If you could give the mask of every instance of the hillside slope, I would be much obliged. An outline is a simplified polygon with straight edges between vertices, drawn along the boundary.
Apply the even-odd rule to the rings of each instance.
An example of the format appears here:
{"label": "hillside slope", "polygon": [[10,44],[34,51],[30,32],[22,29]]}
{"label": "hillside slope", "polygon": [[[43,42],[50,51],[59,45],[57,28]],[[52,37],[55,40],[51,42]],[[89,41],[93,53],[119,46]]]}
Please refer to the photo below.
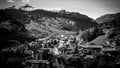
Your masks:
{"label": "hillside slope", "polygon": [[27,30],[25,29],[24,24],[23,24],[15,18],[14,18],[11,16],[7,14],[5,13],[7,12],[0,11],[0,50],[3,48],[7,47],[16,46],[23,44],[27,42],[29,42],[35,40],[35,37],[31,36]]}
{"label": "hillside slope", "polygon": [[10,8],[6,8],[8,9],[1,9],[0,12],[0,29],[1,35],[0,33],[1,39],[0,43],[1,45],[3,44],[4,46],[1,46],[1,49],[7,46],[13,46],[22,44],[31,41],[36,39],[34,38],[41,38],[53,35],[54,34],[67,34],[69,35],[74,34],[79,31],[84,30],[97,25],[94,20],[90,18],[85,15],[80,14],[80,13],[71,12],[63,11],[65,12],[60,11],[60,12],[49,11],[38,9],[32,11],[28,11],[20,9]]}
{"label": "hillside slope", "polygon": [[109,22],[113,20],[118,21],[116,22],[120,22],[119,18],[120,20],[120,13],[115,13],[117,14],[108,14],[101,16],[96,19],[96,22],[100,24],[100,23]]}
{"label": "hillside slope", "polygon": [[98,26],[87,30],[85,30],[78,35],[79,37],[85,41],[87,41],[89,43],[97,44],[101,44],[106,45],[106,42],[110,41],[108,42],[114,42],[118,47],[120,43],[119,40],[120,32],[119,34],[120,30],[120,13],[115,13],[117,14],[108,14],[100,17],[96,19],[96,22],[100,25],[96,25]]}

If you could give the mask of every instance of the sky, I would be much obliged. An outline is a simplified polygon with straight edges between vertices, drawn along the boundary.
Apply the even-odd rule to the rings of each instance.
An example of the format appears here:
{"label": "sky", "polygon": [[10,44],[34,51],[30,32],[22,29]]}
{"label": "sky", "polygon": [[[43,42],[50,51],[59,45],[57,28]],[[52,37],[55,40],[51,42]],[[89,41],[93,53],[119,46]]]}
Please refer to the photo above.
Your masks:
{"label": "sky", "polygon": [[64,9],[68,11],[75,12],[79,12],[79,13],[87,15],[92,18],[97,19],[95,18],[102,16],[100,15],[109,14],[116,13],[120,12],[120,7],[119,9],[120,4],[120,0],[0,0],[0,8],[3,8],[14,5],[19,6],[21,6],[27,3],[34,7],[42,9],[55,9],[57,10]]}

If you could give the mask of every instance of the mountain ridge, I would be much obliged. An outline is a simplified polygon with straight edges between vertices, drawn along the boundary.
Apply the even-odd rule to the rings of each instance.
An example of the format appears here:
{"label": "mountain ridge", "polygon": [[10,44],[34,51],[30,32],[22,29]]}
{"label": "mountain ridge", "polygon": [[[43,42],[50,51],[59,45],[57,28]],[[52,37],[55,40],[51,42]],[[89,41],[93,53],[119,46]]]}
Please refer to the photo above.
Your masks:
{"label": "mountain ridge", "polygon": [[[39,26],[40,24],[39,28],[40,26],[43,31],[46,30],[42,28],[42,26],[46,27],[50,27],[54,28],[55,30],[57,29],[66,31],[75,32],[80,30],[84,30],[97,25],[98,24],[94,22],[96,21],[92,21],[94,20],[90,18],[85,15],[83,15],[79,13],[72,12],[68,12],[66,11],[57,13],[55,12],[49,11],[38,9],[31,11],[27,11],[19,9],[6,9],[2,11],[5,11],[5,13],[15,18],[23,24],[25,25],[27,24],[28,26],[30,22],[35,23],[33,22],[38,23]],[[49,28],[48,29],[48,31],[52,32],[51,31],[53,30],[49,30]],[[36,24],[35,27],[37,27]]]}

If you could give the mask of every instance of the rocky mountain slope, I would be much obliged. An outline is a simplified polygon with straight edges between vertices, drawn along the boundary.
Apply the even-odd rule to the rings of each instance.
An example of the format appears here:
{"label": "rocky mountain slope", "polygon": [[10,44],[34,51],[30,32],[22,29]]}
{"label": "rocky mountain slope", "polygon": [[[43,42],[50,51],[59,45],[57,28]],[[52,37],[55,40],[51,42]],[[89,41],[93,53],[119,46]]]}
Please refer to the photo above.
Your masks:
{"label": "rocky mountain slope", "polygon": [[115,13],[117,14],[108,14],[101,16],[96,19],[96,22],[100,24],[100,23],[109,22],[113,20],[118,21],[116,22],[120,22],[119,18],[120,20],[120,13]]}
{"label": "rocky mountain slope", "polygon": [[117,45],[119,45],[120,41],[119,43],[119,37],[120,33],[119,35],[120,29],[119,31],[120,27],[120,14],[118,13],[114,14],[110,14],[104,15],[96,19],[96,22],[100,25],[96,25],[98,26],[84,31],[79,34],[79,37],[84,40],[88,42],[88,43],[99,44],[106,45],[106,42],[114,43],[113,42]]}
{"label": "rocky mountain slope", "polygon": [[[1,39],[0,44],[1,44],[5,45],[0,47],[3,48],[5,46],[11,46],[18,45],[31,41],[36,39],[34,38],[41,38],[50,36],[54,34],[65,34],[69,35],[77,33],[76,32],[84,30],[97,25],[94,20],[90,18],[85,15],[83,15],[79,13],[73,12],[69,12],[64,10],[56,12],[52,11],[50,11],[39,9],[34,10],[30,11],[23,10],[21,9],[11,8],[7,8],[5,9],[1,9],[0,12],[0,29],[1,35],[0,33]],[[9,43],[6,43],[7,42]]]}
{"label": "rocky mountain slope", "polygon": [[9,15],[17,20],[23,24],[26,29],[27,30],[33,35],[37,37],[39,37],[44,36],[44,37],[48,35],[48,34],[57,33],[59,34],[60,32],[61,34],[64,33],[69,34],[74,33],[80,30],[84,30],[97,25],[94,20],[90,18],[85,15],[79,14],[80,13],[70,12],[65,12],[67,11],[61,12],[63,11],[57,12],[49,11],[37,9],[37,10],[30,11],[26,11],[19,9],[5,9],[7,10],[2,10],[2,12],[3,12],[8,15]]}

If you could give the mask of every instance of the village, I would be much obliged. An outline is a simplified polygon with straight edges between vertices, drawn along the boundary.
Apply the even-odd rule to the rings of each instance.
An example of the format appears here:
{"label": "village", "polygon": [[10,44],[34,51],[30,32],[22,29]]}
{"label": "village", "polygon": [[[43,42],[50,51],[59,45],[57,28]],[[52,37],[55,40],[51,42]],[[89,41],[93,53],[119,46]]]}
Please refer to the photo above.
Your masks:
{"label": "village", "polygon": [[[69,37],[62,35],[58,35],[57,38],[51,37],[52,38],[37,39],[37,40],[27,44],[24,44],[14,48],[11,48],[12,51],[15,52],[19,51],[29,55],[30,56],[25,57],[26,60],[23,63],[24,66],[25,64],[25,68],[41,68],[39,67],[45,68],[43,67],[48,68],[65,68],[65,64],[63,63],[69,64],[70,64],[70,63],[69,59],[72,58],[76,58],[89,59],[87,58],[93,59],[97,57],[98,56],[105,55],[107,54],[109,56],[113,56],[110,54],[114,51],[115,53],[116,49],[115,46],[111,45],[107,45],[105,46],[101,45],[97,45],[83,44],[83,40],[79,41],[77,41],[78,39],[73,35],[69,36]],[[65,62],[62,62],[64,61],[60,58],[64,58]]]}

